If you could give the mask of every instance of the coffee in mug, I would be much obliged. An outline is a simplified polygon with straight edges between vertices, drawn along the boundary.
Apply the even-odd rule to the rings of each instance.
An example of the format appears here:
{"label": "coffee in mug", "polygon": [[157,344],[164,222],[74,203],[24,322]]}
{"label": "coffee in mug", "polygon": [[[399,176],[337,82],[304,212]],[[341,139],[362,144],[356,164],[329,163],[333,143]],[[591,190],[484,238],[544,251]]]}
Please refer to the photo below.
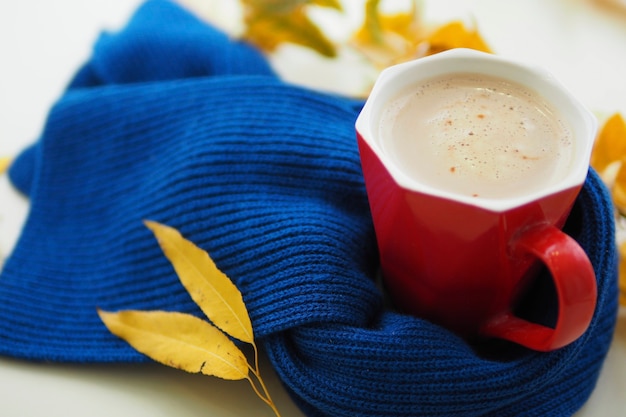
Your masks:
{"label": "coffee in mug", "polygon": [[[364,178],[378,244],[382,276],[387,291],[398,310],[438,324],[468,339],[500,338],[540,351],[554,350],[573,342],[585,332],[594,314],[597,294],[595,273],[587,255],[574,239],[562,230],[585,180],[597,127],[596,119],[567,89],[546,70],[508,58],[465,49],[455,49],[385,69],[379,77],[355,124]],[[548,321],[536,322],[519,315],[521,302],[532,308],[539,302],[529,297],[539,269],[546,269],[554,287],[553,303],[559,311]]]}
{"label": "coffee in mug", "polygon": [[383,149],[407,175],[431,187],[480,198],[504,198],[533,192],[545,188],[545,183],[556,183],[563,178],[571,167],[574,149],[573,132],[557,109],[538,93],[516,82],[488,75],[472,73],[452,73],[427,79],[408,87],[387,103],[380,118],[379,129]]}

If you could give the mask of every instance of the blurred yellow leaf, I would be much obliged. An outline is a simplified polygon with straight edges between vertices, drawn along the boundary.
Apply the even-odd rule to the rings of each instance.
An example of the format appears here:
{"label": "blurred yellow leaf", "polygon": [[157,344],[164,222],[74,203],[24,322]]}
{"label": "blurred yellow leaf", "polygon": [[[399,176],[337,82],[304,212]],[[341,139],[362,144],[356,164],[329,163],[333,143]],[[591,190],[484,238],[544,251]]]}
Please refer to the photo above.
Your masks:
{"label": "blurred yellow leaf", "polygon": [[476,29],[467,28],[461,21],[455,21],[441,26],[429,32],[425,30],[420,14],[417,1],[412,1],[409,10],[393,14],[384,14],[380,12],[380,0],[368,0],[365,4],[365,17],[363,25],[356,31],[350,43],[358,50],[362,52],[377,68],[383,69],[391,65],[403,62],[455,48],[468,48],[491,53],[491,49]]}
{"label": "blurred yellow leaf", "polygon": [[11,162],[11,158],[7,157],[0,157],[0,174],[4,173],[8,168]]}
{"label": "blurred yellow leaf", "polygon": [[154,234],[165,255],[173,265],[180,280],[187,290],[194,301],[216,326],[233,337],[247,343],[253,343],[254,339],[252,325],[241,294],[237,288],[227,276],[218,269],[209,254],[184,238],[176,229],[147,220],[145,224]]}
{"label": "blurred yellow leaf", "polygon": [[[626,123],[620,113],[616,113],[607,119],[597,136],[591,158],[591,165],[600,175],[611,192],[612,199],[615,207],[622,216],[626,215]],[[619,254],[620,258],[619,269],[619,276],[620,304],[626,305],[626,240],[619,243]]]}
{"label": "blurred yellow leaf", "polygon": [[[621,215],[626,215],[626,163],[623,159],[620,164],[613,184],[611,188],[612,199],[615,206]],[[622,157],[626,158],[626,154]]]}
{"label": "blurred yellow leaf", "polygon": [[609,165],[626,157],[626,124],[621,114],[617,113],[609,118],[604,124],[600,131],[595,143],[591,159],[591,164],[601,175]]}
{"label": "blurred yellow leaf", "polygon": [[194,316],[182,313],[158,311],[144,312],[131,310],[114,313],[98,310],[100,317],[110,331],[127,342],[138,351],[165,365],[192,373],[200,373],[230,380],[248,379],[249,368],[245,356],[226,335],[209,323]]}
{"label": "blurred yellow leaf", "polygon": [[270,52],[274,51],[279,45],[286,42],[300,45],[314,50],[324,56],[331,57],[336,56],[336,47],[324,34],[309,17],[307,6],[321,6],[341,10],[341,4],[335,0],[241,0],[244,8],[244,16],[245,30],[243,38],[263,50]]}
{"label": "blurred yellow leaf", "polygon": [[339,0],[311,0],[310,3],[317,6],[331,8],[335,9],[340,11],[343,10],[343,6]]}
{"label": "blurred yellow leaf", "polygon": [[609,118],[607,120],[601,128],[595,143],[591,159],[591,165],[601,176],[606,185],[611,191],[614,204],[622,215],[626,214],[626,123],[620,113],[616,113]]}
{"label": "blurred yellow leaf", "polygon": [[461,21],[454,21],[440,27],[427,37],[426,41],[428,45],[427,55],[433,54],[447,50],[457,48],[468,48],[490,53],[492,52],[490,48],[476,29],[468,29]]}
{"label": "blurred yellow leaf", "polygon": [[384,68],[390,65],[411,59],[416,58],[416,46],[421,39],[421,27],[417,1],[412,1],[411,6],[407,11],[390,14],[384,14],[380,12],[380,0],[367,0],[365,4],[365,17],[362,25],[353,35],[350,44],[362,53],[377,67]]}

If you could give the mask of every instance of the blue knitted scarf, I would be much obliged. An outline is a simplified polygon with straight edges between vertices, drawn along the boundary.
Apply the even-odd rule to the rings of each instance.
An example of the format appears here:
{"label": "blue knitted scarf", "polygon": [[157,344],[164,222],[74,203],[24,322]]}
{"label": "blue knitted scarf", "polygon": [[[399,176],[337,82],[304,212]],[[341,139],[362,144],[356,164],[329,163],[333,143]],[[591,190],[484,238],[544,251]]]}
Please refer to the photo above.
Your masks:
{"label": "blue knitted scarf", "polygon": [[144,4],[121,33],[101,35],[92,55],[51,110],[40,139],[16,159],[9,172],[14,185],[30,197],[31,207],[23,232],[0,277],[0,354],[34,360],[70,362],[134,362],[148,360],[106,330],[96,314],[96,305],[104,309],[172,310],[200,314],[141,220],[150,219],[173,226],[209,252],[242,291],[258,337],[285,386],[306,415],[330,417],[477,416],[566,416],[578,410],[592,391],[610,343],[616,317],[616,261],[611,203],[595,172],[590,172],[567,227],[587,252],[597,273],[599,296],[596,313],[588,331],[572,345],[550,353],[539,353],[499,341],[472,346],[444,329],[418,318],[400,314],[387,307],[376,284],[377,252],[362,176],[353,125],[362,103],[286,84],[275,76],[262,56],[253,48],[231,40],[168,0],[151,0]]}

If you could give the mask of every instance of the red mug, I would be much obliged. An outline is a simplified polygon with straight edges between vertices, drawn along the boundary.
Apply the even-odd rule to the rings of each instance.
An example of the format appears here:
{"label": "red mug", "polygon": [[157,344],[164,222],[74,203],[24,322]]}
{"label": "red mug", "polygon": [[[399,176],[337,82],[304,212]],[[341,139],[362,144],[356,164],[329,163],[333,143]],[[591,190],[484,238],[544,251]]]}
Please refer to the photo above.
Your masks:
{"label": "red mug", "polygon": [[[463,49],[456,49],[391,67],[381,73],[355,124],[364,177],[379,249],[383,280],[392,300],[400,310],[428,319],[466,337],[493,337],[508,340],[538,351],[552,351],[573,342],[585,332],[594,313],[597,295],[595,274],[587,255],[574,239],[561,230],[585,181],[597,125],[595,117],[576,100],[552,75],[541,69],[499,56]],[[409,174],[390,153],[386,141],[394,139],[380,133],[382,113],[396,96],[433,77],[453,76],[458,73],[483,75],[512,81],[536,92],[559,111],[571,130],[574,149],[571,162],[559,181],[547,184],[538,184],[535,190],[500,198],[467,195],[433,186]],[[555,288],[558,310],[555,326],[545,326],[515,315],[514,306],[534,279],[541,263],[547,268]],[[417,131],[415,140],[423,140]]]}

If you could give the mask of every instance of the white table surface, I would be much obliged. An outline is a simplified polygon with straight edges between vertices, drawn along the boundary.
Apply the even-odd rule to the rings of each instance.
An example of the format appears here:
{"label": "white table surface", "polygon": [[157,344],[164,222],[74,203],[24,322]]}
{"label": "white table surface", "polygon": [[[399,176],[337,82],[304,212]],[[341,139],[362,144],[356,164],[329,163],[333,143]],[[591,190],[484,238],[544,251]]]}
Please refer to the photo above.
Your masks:
{"label": "white table surface", "polygon": [[[246,382],[234,382],[190,374],[157,365],[75,365],[31,363],[0,357],[0,415],[8,417],[53,417],[114,416],[118,417],[195,416],[211,417],[272,416],[272,412],[253,394]],[[602,0],[432,0],[424,2],[425,19],[430,22],[444,22],[456,17],[474,19],[484,37],[498,54],[516,57],[545,66],[564,82],[587,106],[602,118],[616,111],[626,112],[626,13],[599,5]],[[101,29],[114,29],[122,26],[141,1],[137,0],[32,0],[12,1],[4,0],[0,5],[0,156],[12,156],[36,139],[43,126],[47,112],[79,65],[89,57],[91,47]],[[596,389],[577,417],[601,416],[610,417],[626,416],[626,311],[622,309],[613,343]],[[0,261],[9,255],[28,210],[28,202],[12,190],[5,176],[0,176]],[[314,66],[290,63],[282,54],[276,63],[287,79],[341,91],[355,86],[334,75],[337,68],[310,70]],[[283,416],[298,417],[304,416],[291,401],[266,361],[262,365],[271,392]],[[215,16],[226,9],[215,0],[183,0],[195,4],[199,11]]]}

